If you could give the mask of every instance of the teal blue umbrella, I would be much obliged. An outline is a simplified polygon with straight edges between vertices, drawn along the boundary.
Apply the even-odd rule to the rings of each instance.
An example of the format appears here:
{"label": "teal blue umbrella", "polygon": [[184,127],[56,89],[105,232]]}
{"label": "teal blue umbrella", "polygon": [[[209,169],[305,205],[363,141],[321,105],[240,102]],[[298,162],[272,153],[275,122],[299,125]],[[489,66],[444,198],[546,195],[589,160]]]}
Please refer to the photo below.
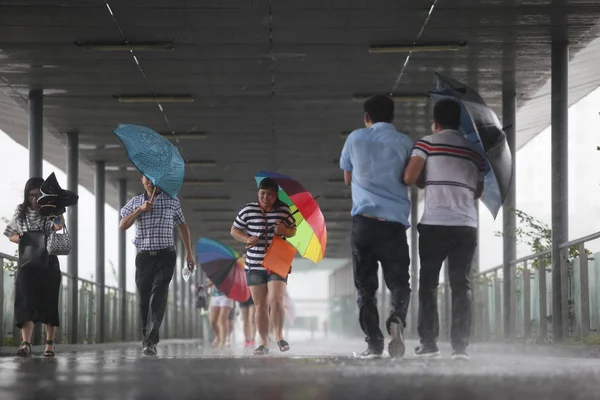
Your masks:
{"label": "teal blue umbrella", "polygon": [[149,128],[137,125],[120,125],[113,131],[124,145],[129,159],[139,171],[151,181],[153,185],[159,188],[172,198],[176,198],[183,183],[185,171],[185,164],[183,159],[178,150],[174,145],[161,135]]}

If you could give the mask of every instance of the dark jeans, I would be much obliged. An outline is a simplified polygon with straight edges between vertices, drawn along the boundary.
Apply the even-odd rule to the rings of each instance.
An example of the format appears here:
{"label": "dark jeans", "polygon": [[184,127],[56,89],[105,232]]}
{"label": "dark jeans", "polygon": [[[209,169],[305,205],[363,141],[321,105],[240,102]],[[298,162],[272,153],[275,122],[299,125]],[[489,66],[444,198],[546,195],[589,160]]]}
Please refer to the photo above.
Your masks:
{"label": "dark jeans", "polygon": [[378,261],[381,264],[386,285],[391,293],[391,307],[389,318],[396,317],[405,325],[406,316],[410,299],[409,267],[410,263],[410,258],[405,226],[399,223],[378,220],[358,215],[353,218],[351,240],[355,286],[357,290],[357,301],[359,309],[359,323],[366,336],[366,340],[369,346],[382,348],[384,338],[379,325],[379,316],[377,306],[376,292],[379,286],[378,273]]}
{"label": "dark jeans", "polygon": [[444,260],[448,257],[449,280],[451,291],[452,307],[451,342],[453,348],[464,350],[468,346],[471,326],[471,293],[469,276],[474,252],[477,245],[477,228],[462,226],[440,226],[419,224],[418,228],[419,232],[419,248],[420,262],[418,330],[422,345],[435,344],[439,335],[439,318],[437,306],[437,292],[440,271]]}
{"label": "dark jeans", "polygon": [[159,330],[166,310],[169,285],[174,274],[176,259],[176,252],[171,249],[153,252],[145,251],[141,251],[137,254],[136,261],[136,271],[135,278],[136,284],[140,298],[140,308],[143,343],[144,346],[158,344],[159,340]]}

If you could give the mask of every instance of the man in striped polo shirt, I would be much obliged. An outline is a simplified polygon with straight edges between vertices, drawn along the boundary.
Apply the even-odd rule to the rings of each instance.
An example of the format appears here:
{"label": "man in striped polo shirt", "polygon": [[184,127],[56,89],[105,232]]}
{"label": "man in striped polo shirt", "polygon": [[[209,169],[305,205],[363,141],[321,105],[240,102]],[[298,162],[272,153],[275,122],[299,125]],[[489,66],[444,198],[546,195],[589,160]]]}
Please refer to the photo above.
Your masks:
{"label": "man in striped polo shirt", "polygon": [[245,265],[247,280],[255,306],[255,320],[261,343],[254,352],[255,356],[268,354],[268,336],[270,319],[273,325],[275,338],[280,351],[287,351],[290,347],[283,337],[283,329],[285,312],[283,302],[286,289],[287,280],[276,274],[268,272],[262,264],[266,251],[275,235],[285,238],[293,237],[296,232],[294,218],[286,204],[279,200],[277,195],[279,187],[275,181],[269,178],[265,178],[259,183],[258,201],[247,204],[238,214],[231,229],[231,234],[233,238],[246,244],[246,256]]}
{"label": "man in striped polo shirt", "polygon": [[471,298],[469,274],[473,257],[477,244],[478,215],[475,203],[482,193],[484,180],[484,159],[478,148],[458,131],[461,123],[461,105],[453,99],[442,99],[435,104],[433,113],[434,121],[432,128],[433,134],[424,137],[416,143],[410,160],[404,172],[404,182],[408,185],[416,184],[425,190],[425,203],[423,215],[418,226],[419,234],[420,275],[419,286],[419,313],[418,330],[421,344],[415,350],[416,355],[422,357],[436,357],[440,354],[436,343],[439,333],[439,320],[437,306],[437,291],[440,271],[444,260],[448,258],[450,285],[452,292],[452,317],[451,340],[453,351],[452,359],[468,359],[467,348],[469,341],[471,322]]}

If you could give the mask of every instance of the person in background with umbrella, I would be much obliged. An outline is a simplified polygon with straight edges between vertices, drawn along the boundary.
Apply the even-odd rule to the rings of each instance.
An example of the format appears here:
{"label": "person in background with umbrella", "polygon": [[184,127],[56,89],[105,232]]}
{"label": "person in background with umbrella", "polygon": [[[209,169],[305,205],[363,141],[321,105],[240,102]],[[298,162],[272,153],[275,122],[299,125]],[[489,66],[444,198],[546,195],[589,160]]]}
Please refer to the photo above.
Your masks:
{"label": "person in background with umbrella", "polygon": [[31,338],[35,322],[43,322],[46,333],[46,345],[44,356],[51,357],[55,356],[54,339],[55,328],[59,326],[59,295],[62,275],[57,255],[49,255],[46,248],[46,239],[54,232],[64,228],[64,217],[60,216],[54,220],[42,217],[39,213],[40,207],[37,202],[41,195],[40,189],[45,180],[40,177],[33,177],[28,180],[25,185],[23,201],[17,208],[14,216],[5,229],[4,234],[10,241],[19,245],[19,268],[16,275],[16,286],[14,304],[14,313],[16,326],[21,329],[22,343],[16,354],[21,357],[27,357],[31,355]]}
{"label": "person in background with umbrella", "polygon": [[478,214],[475,203],[480,197],[484,188],[485,163],[479,148],[460,133],[461,117],[461,104],[452,99],[443,98],[434,105],[432,135],[426,136],[416,143],[409,162],[404,173],[404,182],[408,185],[418,184],[425,187],[425,203],[423,215],[418,226],[420,264],[418,330],[421,344],[415,350],[416,355],[422,357],[436,357],[440,354],[436,343],[439,333],[439,319],[437,307],[437,290],[442,264],[447,257],[452,295],[452,315],[451,342],[453,350],[452,358],[466,360],[471,324],[471,307],[469,273],[477,243]]}
{"label": "person in background with umbrella", "polygon": [[208,288],[212,287],[212,295],[210,305],[210,315],[209,319],[215,338],[212,344],[213,348],[221,349],[226,347],[226,346],[230,332],[230,325],[229,321],[231,312],[234,306],[234,300],[227,297],[225,293],[219,291],[219,289],[209,280],[204,284],[204,288]]}
{"label": "person in background with umbrella", "polygon": [[384,279],[391,293],[391,303],[390,314],[386,321],[386,328],[391,337],[388,350],[391,357],[403,357],[405,350],[403,332],[410,299],[409,264],[410,258],[406,232],[409,226],[410,201],[407,188],[402,182],[402,175],[414,143],[408,136],[397,131],[393,124],[395,103],[388,96],[376,95],[364,102],[364,120],[366,128],[355,130],[348,137],[344,145],[340,159],[340,166],[343,171],[346,185],[351,185],[353,207],[351,212],[352,220],[351,246],[360,325],[365,334],[368,347],[362,354],[362,358],[377,358],[383,355],[384,337],[380,329],[376,297],[378,286],[378,262],[381,263]]}
{"label": "person in background with umbrella", "polygon": [[247,204],[238,214],[231,229],[231,236],[247,246],[245,265],[247,280],[255,306],[255,320],[261,343],[254,351],[254,355],[264,355],[269,353],[268,344],[269,316],[274,326],[274,335],[280,351],[288,351],[290,347],[283,337],[283,329],[285,312],[283,302],[286,288],[287,280],[274,273],[269,273],[262,264],[265,254],[275,235],[285,238],[292,238],[296,233],[295,221],[288,206],[277,198],[279,187],[273,179],[264,177],[259,184],[258,201]]}
{"label": "person in background with umbrella", "polygon": [[120,230],[128,230],[135,222],[136,226],[136,234],[133,242],[138,250],[136,258],[136,284],[140,297],[140,309],[142,321],[143,355],[153,356],[157,354],[156,346],[159,342],[159,331],[166,309],[169,286],[174,273],[177,255],[174,243],[173,229],[177,224],[186,252],[186,259],[188,264],[192,269],[195,265],[194,253],[192,249],[190,232],[185,220],[178,198],[169,196],[156,186],[146,177],[142,176],[142,184],[145,190],[143,194],[133,197],[121,210]]}

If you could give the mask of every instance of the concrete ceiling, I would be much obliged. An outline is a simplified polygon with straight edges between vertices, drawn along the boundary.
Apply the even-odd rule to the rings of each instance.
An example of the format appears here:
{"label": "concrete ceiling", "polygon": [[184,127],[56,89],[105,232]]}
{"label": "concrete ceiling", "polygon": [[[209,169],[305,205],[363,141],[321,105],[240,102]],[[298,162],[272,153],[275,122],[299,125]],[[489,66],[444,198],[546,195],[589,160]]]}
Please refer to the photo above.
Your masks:
{"label": "concrete ceiling", "polygon": [[[477,88],[489,104],[500,114],[502,80],[514,75],[520,105],[548,81],[550,66],[551,35],[565,25],[572,55],[598,36],[596,25],[600,16],[598,1],[503,0],[301,0],[202,0],[131,0],[107,1],[92,0],[0,1],[0,89],[6,96],[1,102],[6,108],[0,115],[0,127],[22,144],[27,141],[19,115],[26,107],[29,88],[41,87],[45,89],[44,117],[51,147],[45,157],[62,168],[65,156],[59,145],[66,132],[80,132],[83,161],[104,160],[112,169],[129,163],[112,130],[121,123],[146,125],[171,137],[187,161],[214,161],[213,165],[190,166],[185,179],[221,181],[204,184],[190,183],[183,186],[180,197],[195,237],[206,236],[229,241],[228,232],[235,213],[244,203],[255,199],[254,173],[260,169],[275,170],[300,180],[318,199],[328,222],[329,238],[327,257],[348,258],[350,193],[342,184],[337,160],[344,141],[341,133],[362,126],[362,104],[353,100],[353,95],[374,93],[425,94],[435,86],[434,70],[446,74]],[[426,102],[397,102],[396,126],[416,137],[427,134],[430,118]],[[424,44],[447,42],[467,42],[459,51],[412,53],[407,62],[407,54],[369,54],[370,44],[414,43]],[[125,44],[173,43],[173,50],[123,52],[85,51],[81,44]],[[185,95],[195,99],[190,103],[133,104],[118,102],[116,95]],[[132,189],[140,189],[136,172],[107,172],[111,181],[124,176],[133,180]],[[87,165],[82,169],[81,183],[93,190],[92,170]],[[203,134],[191,139],[175,139],[174,133]],[[108,200],[114,205],[114,192],[111,187]]]}

